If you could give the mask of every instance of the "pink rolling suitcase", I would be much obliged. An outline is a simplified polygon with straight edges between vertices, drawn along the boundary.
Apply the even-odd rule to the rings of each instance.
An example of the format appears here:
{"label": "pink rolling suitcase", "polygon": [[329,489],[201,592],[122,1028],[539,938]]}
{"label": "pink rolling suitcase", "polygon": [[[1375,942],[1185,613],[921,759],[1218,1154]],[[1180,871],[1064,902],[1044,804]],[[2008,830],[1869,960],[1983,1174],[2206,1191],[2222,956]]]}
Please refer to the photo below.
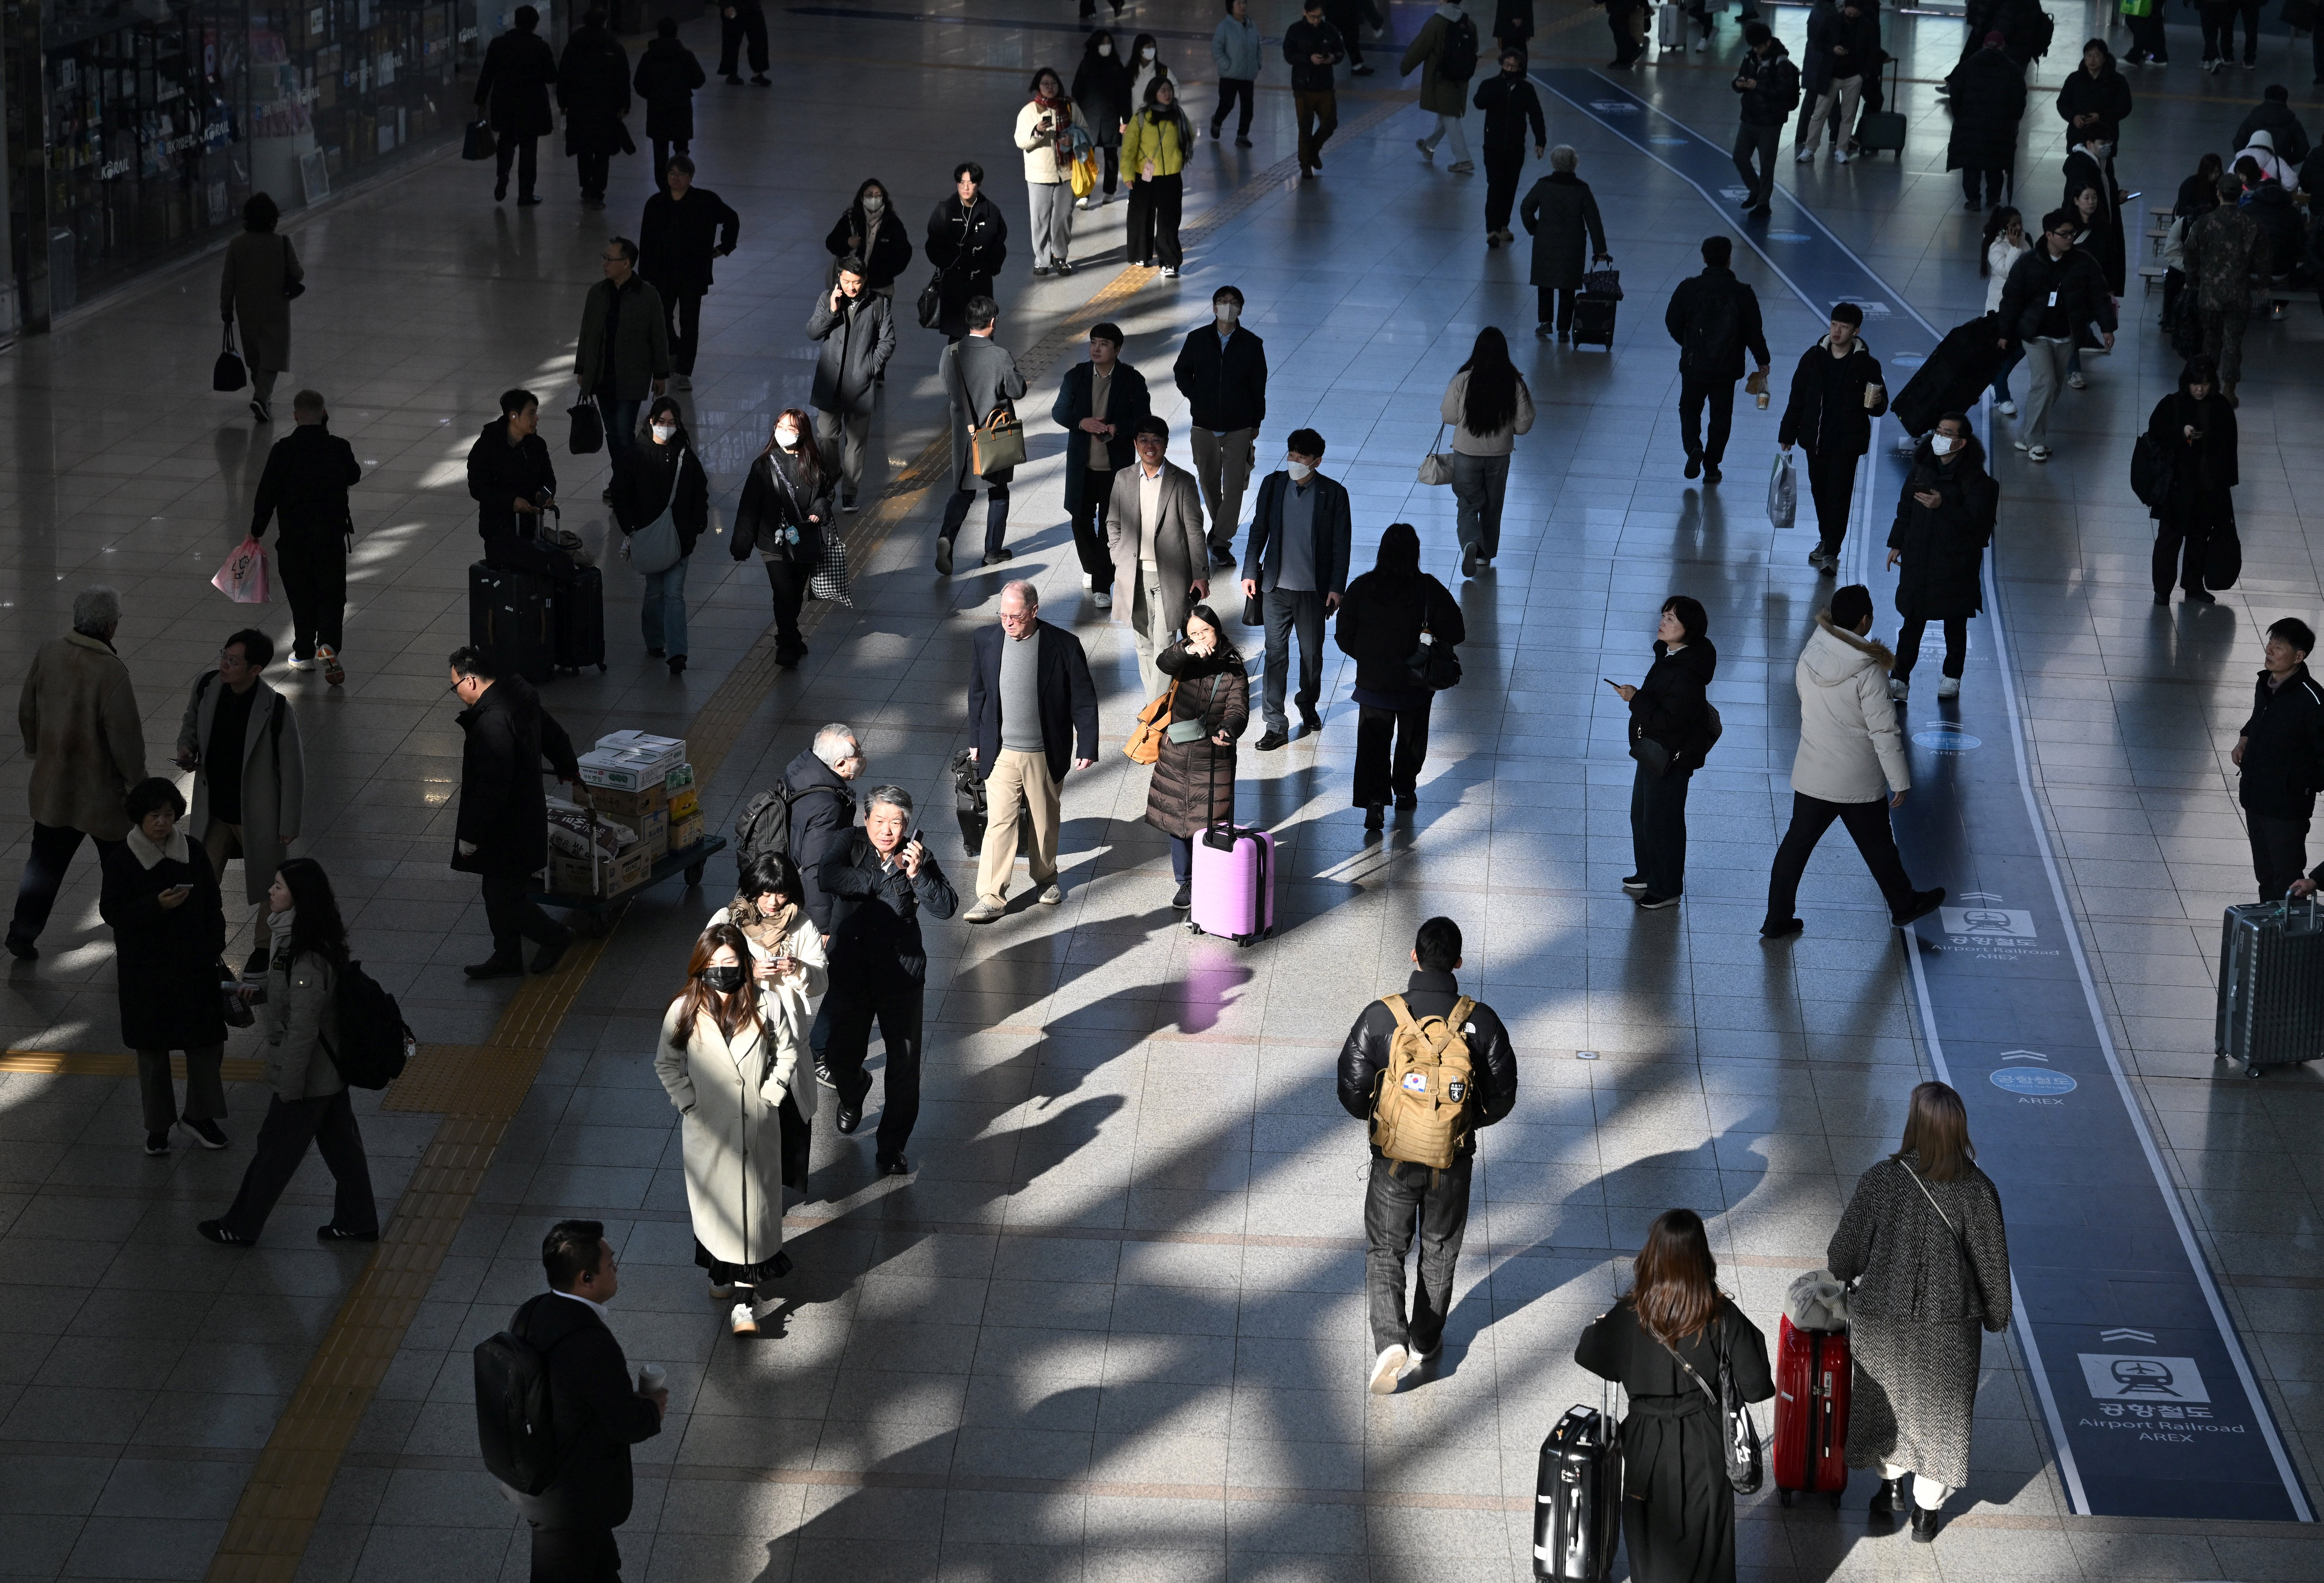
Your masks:
{"label": "pink rolling suitcase", "polygon": [[1272,935],[1276,842],[1269,832],[1229,824],[1213,824],[1198,833],[1193,842],[1192,900],[1188,926],[1191,932],[1225,937],[1243,947]]}

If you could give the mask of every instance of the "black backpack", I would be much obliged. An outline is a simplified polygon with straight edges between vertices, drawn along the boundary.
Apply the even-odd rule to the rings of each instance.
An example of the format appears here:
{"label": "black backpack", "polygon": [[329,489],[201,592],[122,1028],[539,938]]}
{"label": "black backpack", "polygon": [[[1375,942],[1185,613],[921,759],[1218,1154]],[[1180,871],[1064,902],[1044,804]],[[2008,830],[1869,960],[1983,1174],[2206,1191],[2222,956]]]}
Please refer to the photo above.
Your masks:
{"label": "black backpack", "polygon": [[336,1045],[325,1040],[325,1046],[344,1081],[352,1087],[372,1090],[384,1089],[401,1074],[416,1048],[416,1037],[401,1017],[397,1000],[361,969],[360,962],[352,961],[337,980],[335,994],[341,1042]]}
{"label": "black backpack", "polygon": [[523,1495],[537,1496],[548,1489],[558,1475],[556,1443],[546,1353],[515,1332],[505,1330],[477,1344],[473,1353],[479,1446],[487,1470],[503,1484]]}
{"label": "black backpack", "polygon": [[786,783],[779,782],[776,787],[755,796],[740,815],[734,831],[738,866],[747,870],[755,860],[771,856],[783,856],[797,861],[797,855],[790,851],[790,809],[801,798],[820,793],[840,796],[853,812],[853,795],[825,785],[794,793]]}
{"label": "black backpack", "polygon": [[1479,35],[1474,22],[1464,14],[1448,27],[1438,59],[1437,74],[1443,80],[1464,83],[1473,77],[1479,62]]}

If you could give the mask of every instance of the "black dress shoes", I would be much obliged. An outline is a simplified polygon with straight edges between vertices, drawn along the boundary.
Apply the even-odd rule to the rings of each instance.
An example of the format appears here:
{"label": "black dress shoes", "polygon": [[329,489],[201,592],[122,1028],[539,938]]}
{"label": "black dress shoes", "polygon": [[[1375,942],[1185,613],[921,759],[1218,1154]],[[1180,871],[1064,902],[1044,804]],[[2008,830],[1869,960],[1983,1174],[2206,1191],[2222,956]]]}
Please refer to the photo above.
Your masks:
{"label": "black dress shoes", "polygon": [[470,980],[479,980],[523,976],[525,970],[521,959],[503,959],[496,956],[483,962],[465,966],[464,972]]}
{"label": "black dress shoes", "polygon": [[1875,1490],[1869,1502],[1869,1512],[1875,1515],[1893,1515],[1904,1505],[1904,1496],[1902,1479],[1882,1479]]}
{"label": "black dress shoes", "polygon": [[1937,1536],[1941,1522],[1941,1514],[1937,1511],[1916,1506],[1914,1510],[1911,1523],[1911,1537],[1915,1543],[1932,1543]]}

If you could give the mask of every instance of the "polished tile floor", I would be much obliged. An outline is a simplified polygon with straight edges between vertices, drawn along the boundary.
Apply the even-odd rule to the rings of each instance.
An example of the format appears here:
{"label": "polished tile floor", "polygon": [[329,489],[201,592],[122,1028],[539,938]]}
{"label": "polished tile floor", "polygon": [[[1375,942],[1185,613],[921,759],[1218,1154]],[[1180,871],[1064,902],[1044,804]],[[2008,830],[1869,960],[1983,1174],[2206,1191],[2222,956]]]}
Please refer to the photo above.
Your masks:
{"label": "polished tile floor", "polygon": [[[1657,320],[1698,237],[1729,224],[1637,148],[1553,103],[1552,139],[1574,144],[1600,198],[1629,296],[1611,356],[1525,337],[1523,259],[1480,247],[1475,182],[1432,169],[1407,108],[1332,146],[1325,179],[1293,179],[1290,97],[1270,63],[1255,149],[1204,144],[1189,167],[1189,223],[1222,202],[1180,282],[1147,281],[1104,309],[1182,422],[1163,372],[1211,290],[1233,281],[1275,368],[1262,459],[1308,422],[1329,442],[1326,467],[1357,495],[1360,563],[1382,524],[1421,525],[1432,570],[1452,580],[1452,501],[1416,484],[1443,385],[1484,323],[1514,330],[1542,418],[1519,445],[1502,557],[1462,588],[1466,681],[1439,703],[1420,809],[1379,843],[1347,805],[1353,712],[1335,652],[1323,735],[1245,756],[1244,813],[1279,832],[1284,873],[1277,941],[1255,951],[1174,927],[1143,778],[1111,752],[1066,789],[1066,905],[934,931],[927,1098],[908,1184],[869,1176],[869,1142],[820,1135],[779,1335],[748,1346],[724,1334],[691,1264],[674,1123],[649,1065],[659,1009],[706,913],[725,899],[669,887],[648,893],[556,1034],[528,1101],[338,1472],[300,1574],[316,1583],[524,1575],[525,1538],[476,1467],[466,1350],[540,1283],[532,1249],[550,1219],[604,1218],[624,1253],[616,1327],[631,1356],[670,1370],[664,1431],[641,1449],[638,1506],[622,1538],[630,1577],[1394,1579],[1527,1576],[1535,1451],[1566,1404],[1598,1399],[1567,1358],[1655,1212],[1685,1202],[1711,1217],[1725,1280],[1770,1330],[1856,1177],[1895,1143],[1903,1096],[1927,1065],[1895,940],[1844,842],[1827,842],[1803,897],[1809,933],[1792,948],[1758,943],[1760,895],[1785,805],[1795,714],[1789,665],[1827,589],[1759,502],[1775,415],[1740,412],[1723,490],[1679,478],[1674,362]],[[2108,1017],[2253,1361],[2311,1490],[2323,1358],[2324,1091],[2301,1072],[2220,1081],[2209,1056],[2218,907],[2247,892],[2227,758],[2264,629],[2324,593],[2309,536],[2318,430],[2315,310],[2253,327],[2239,507],[2246,580],[2214,610],[2149,605],[2129,438],[2175,373],[2150,312],[2063,407],[2047,468],[2006,453],[1997,559],[2036,779]],[[627,227],[648,176],[632,160],[605,215],[576,207],[568,165],[545,161],[548,206],[495,208],[479,172],[447,158],[348,198],[294,230],[313,289],[284,389],[318,385],[366,465],[344,690],[278,677],[310,743],[307,850],[331,867],[361,954],[435,1042],[474,1043],[501,1014],[457,967],[485,948],[473,885],[445,868],[459,743],[441,657],[463,638],[473,516],[459,464],[513,382],[567,400],[567,359],[606,230]],[[311,1161],[258,1252],[216,1250],[192,1237],[229,1194],[263,1100],[234,1090],[235,1151],[148,1161],[124,1081],[0,1075],[0,1569],[37,1577],[189,1578],[206,1572],[259,1450],[362,1263],[307,1240],[328,1183]],[[0,602],[19,668],[100,579],[123,591],[122,645],[157,764],[188,687],[242,614],[205,580],[239,533],[267,434],[208,391],[209,264],[189,267],[0,356]],[[696,141],[703,182],[742,213],[690,402],[723,507],[775,410],[806,402],[800,327],[832,217],[876,173],[916,224],[960,157],[982,158],[1011,216],[1023,218],[1005,136],[1024,78],[1079,48],[1064,6],[985,1],[941,18],[809,6],[777,15],[777,87],[765,94],[712,84]],[[1468,940],[1465,984],[1508,1022],[1524,1061],[1517,1111],[1486,1137],[1443,1377],[1386,1401],[1362,1394],[1361,1130],[1339,1111],[1332,1063],[1370,996],[1398,985],[1419,919],[1449,913]],[[1861,1490],[1835,1515],[1747,1502],[1739,1529],[1746,1577],[2307,1578],[2324,1574],[2309,1530],[2070,1516],[2021,1357],[1987,1346],[1973,1478],[1932,1550],[1866,1531]],[[853,612],[828,612],[799,670],[760,698],[707,798],[727,820],[829,718],[862,731],[878,777],[927,797],[936,850],[957,881],[945,764],[969,632],[991,616],[996,574],[936,580],[927,569],[932,502],[869,550]],[[1783,178],[1837,234],[1941,327],[1976,310],[1975,218],[1960,211],[1932,82],[1950,66],[1959,24],[1899,17],[1913,143],[1903,161],[1784,166]],[[1603,676],[1635,679],[1662,599],[1692,591],[1711,611],[1727,728],[1696,784],[1687,904],[1639,916],[1621,896],[1630,768]],[[693,668],[682,681],[642,658],[633,577],[608,568],[611,670],[558,681],[549,706],[575,734],[685,729],[765,624],[757,572],[696,557]],[[0,1030],[15,1049],[118,1049],[109,941],[78,867],[36,963],[5,974]],[[1082,594],[1059,502],[1062,437],[1033,423],[1010,571],[1084,638],[1117,741],[1138,700],[1127,636]],[[2167,194],[2193,150],[2221,147],[2261,77],[2135,77],[2126,175]],[[1071,280],[1032,281],[1020,253],[1003,286],[1002,340],[1027,348],[1115,277],[1123,207],[1084,216]],[[937,341],[904,331],[874,452],[890,476],[941,432]],[[1701,54],[1642,69],[1631,86],[1723,142],[1732,99]],[[1139,0],[1204,113],[1213,19],[1194,0]],[[362,1109],[383,1196],[392,1197],[434,1129],[429,1118]],[[2062,126],[2048,110],[2065,49],[2037,67],[2019,173],[2045,199]],[[1781,368],[1821,331],[1819,319],[1751,256]],[[1545,5],[1542,56],[1595,65],[1600,14]],[[559,453],[573,522],[595,540],[601,469]],[[0,820],[19,853],[25,759],[0,765]],[[1350,122],[1389,101],[1386,70],[1342,100]]]}

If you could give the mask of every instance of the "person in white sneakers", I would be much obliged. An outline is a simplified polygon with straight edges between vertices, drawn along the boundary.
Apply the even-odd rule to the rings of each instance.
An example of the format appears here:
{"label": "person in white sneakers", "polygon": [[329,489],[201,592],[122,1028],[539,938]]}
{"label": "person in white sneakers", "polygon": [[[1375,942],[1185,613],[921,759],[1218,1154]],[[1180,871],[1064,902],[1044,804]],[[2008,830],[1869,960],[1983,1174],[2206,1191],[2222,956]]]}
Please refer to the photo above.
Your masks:
{"label": "person in white sneakers", "polygon": [[[2003,206],[1995,208],[1987,218],[1981,244],[1980,270],[1987,280],[1986,311],[1988,315],[1999,312],[2006,280],[2016,261],[2033,248],[2034,242],[2026,235],[2022,212],[2014,207]],[[2018,411],[2009,386],[2009,374],[2024,358],[2022,345],[2008,353],[1991,382],[1995,412],[2013,419]]]}
{"label": "person in white sneakers", "polygon": [[1946,649],[1939,698],[1957,697],[1966,659],[1966,621],[1981,612],[1983,554],[1996,529],[1999,490],[1965,415],[1949,412],[1917,449],[1901,493],[1888,544],[1887,566],[1901,569],[1895,603],[1903,621],[1889,686],[1892,699],[1905,700],[1926,627],[1932,620],[1942,622]]}
{"label": "person in white sneakers", "polygon": [[1819,0],[1810,12],[1803,87],[1812,109],[1798,120],[1794,155],[1795,162],[1812,162],[1820,137],[1829,124],[1835,163],[1847,163],[1854,146],[1853,134],[1867,71],[1876,69],[1880,52],[1877,9],[1860,9],[1854,1]]}

